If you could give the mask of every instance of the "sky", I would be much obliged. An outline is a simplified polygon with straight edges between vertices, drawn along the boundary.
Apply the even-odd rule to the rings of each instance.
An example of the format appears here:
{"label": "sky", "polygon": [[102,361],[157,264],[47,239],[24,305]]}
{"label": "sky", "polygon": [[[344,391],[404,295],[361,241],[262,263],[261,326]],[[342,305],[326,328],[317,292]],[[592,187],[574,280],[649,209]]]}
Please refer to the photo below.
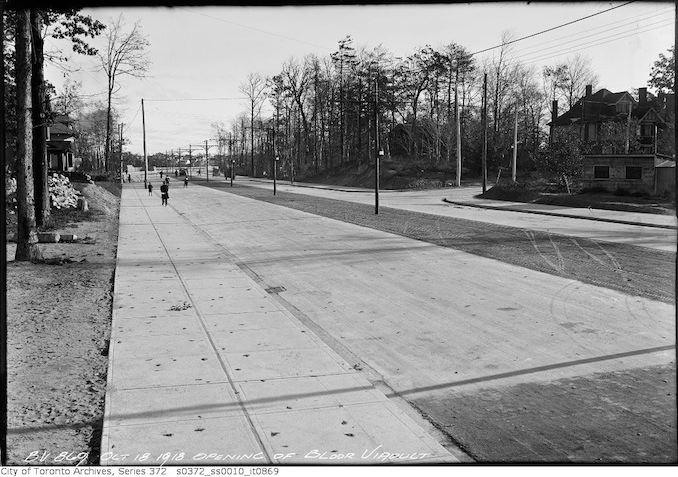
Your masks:
{"label": "sky", "polygon": [[[121,113],[126,141],[125,150],[135,153],[143,153],[141,101],[144,97],[147,152],[151,154],[200,144],[214,136],[210,124],[220,121],[227,125],[241,113],[247,111],[247,99],[186,101],[192,98],[243,98],[238,87],[252,71],[267,76],[279,73],[283,63],[292,57],[301,59],[310,53],[323,57],[337,50],[337,41],[351,34],[356,48],[382,46],[396,56],[406,56],[425,44],[436,48],[454,41],[473,52],[499,45],[504,31],[520,38],[620,5],[625,2],[545,3],[491,3],[412,5],[237,7],[143,7],[86,9],[82,12],[110,25],[121,13],[128,27],[137,21],[150,42],[148,50],[149,69],[147,78],[120,77],[121,88],[114,103]],[[599,78],[599,85],[614,92],[646,86],[652,64],[674,44],[674,6],[670,3],[633,2],[610,11],[513,44],[512,57],[537,68],[555,64],[578,53],[588,57]],[[67,63],[68,76],[82,83],[81,93],[88,101],[105,100],[106,79],[95,58],[72,55]],[[45,77],[60,90],[65,80],[64,66],[47,64]],[[499,52],[492,50],[475,56],[479,63]],[[52,46],[68,50],[67,46],[53,41]],[[91,43],[101,46],[101,38]]]}

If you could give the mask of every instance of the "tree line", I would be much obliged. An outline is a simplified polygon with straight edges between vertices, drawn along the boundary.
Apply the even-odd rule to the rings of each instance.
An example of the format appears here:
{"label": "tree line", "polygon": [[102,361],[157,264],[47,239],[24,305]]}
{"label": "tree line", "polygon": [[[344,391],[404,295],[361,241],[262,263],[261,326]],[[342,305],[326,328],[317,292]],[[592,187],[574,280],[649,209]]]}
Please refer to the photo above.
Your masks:
{"label": "tree line", "polygon": [[[463,174],[477,175],[481,167],[482,133],[482,110],[486,105],[488,134],[487,155],[488,168],[508,167],[512,151],[514,126],[518,124],[518,163],[522,168],[533,169],[538,149],[547,141],[548,133],[546,126],[554,99],[562,112],[577,100],[587,84],[596,85],[597,79],[589,60],[579,54],[543,70],[516,60],[509,34],[503,34],[502,43],[492,58],[481,62],[462,45],[451,43],[439,48],[420,47],[407,57],[397,57],[381,46],[357,48],[349,35],[339,41],[337,50],[324,57],[311,54],[301,59],[291,58],[283,63],[280,72],[267,78],[256,72],[249,74],[239,89],[248,101],[248,108],[228,125],[221,122],[212,123],[213,136],[222,154],[237,158],[246,173],[253,175],[271,174],[273,156],[279,157],[284,169],[292,168],[300,174],[313,175],[350,165],[363,165],[373,162],[377,133],[386,158],[403,158],[429,168],[456,169],[457,157],[461,153]],[[485,73],[487,77],[487,104],[482,104]],[[261,114],[265,104],[271,113]]]}

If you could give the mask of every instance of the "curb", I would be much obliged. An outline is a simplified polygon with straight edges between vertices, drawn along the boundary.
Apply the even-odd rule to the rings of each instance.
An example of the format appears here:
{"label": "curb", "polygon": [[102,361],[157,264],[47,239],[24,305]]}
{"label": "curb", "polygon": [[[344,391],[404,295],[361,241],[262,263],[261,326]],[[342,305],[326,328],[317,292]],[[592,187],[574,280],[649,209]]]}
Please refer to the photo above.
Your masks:
{"label": "curb", "polygon": [[492,210],[509,211],[542,215],[554,216],[595,221],[647,227],[661,228],[664,229],[678,230],[677,226],[657,224],[651,224],[634,221],[629,221],[614,219],[590,217],[571,214],[561,213],[542,211],[526,210],[513,207],[505,207],[500,208],[492,206],[480,204],[476,204],[465,202],[448,200],[447,198],[443,198],[442,201],[450,204],[464,206],[480,208]]}
{"label": "curb", "polygon": [[[373,190],[359,190],[343,189],[331,187],[322,187],[310,185],[303,185],[297,182],[293,184],[288,184],[287,181],[283,185],[289,185],[294,187],[311,188],[323,190],[329,190],[345,192],[373,193]],[[249,180],[253,182],[272,184],[272,180],[266,180],[254,179],[250,178]],[[278,181],[279,183],[282,181]]]}
{"label": "curb", "polygon": [[[296,182],[293,184],[288,184],[287,182],[283,185],[290,185],[294,187],[311,188],[322,190],[328,190],[344,192],[369,193],[374,193],[374,189],[360,190],[362,189],[343,189],[335,187],[328,187],[324,186],[322,187],[315,185],[310,185],[300,182]],[[384,193],[406,191],[410,191],[415,189],[380,189],[379,192]],[[272,184],[272,180],[268,179],[269,180],[254,179],[250,178],[249,180],[255,182],[268,183]]]}

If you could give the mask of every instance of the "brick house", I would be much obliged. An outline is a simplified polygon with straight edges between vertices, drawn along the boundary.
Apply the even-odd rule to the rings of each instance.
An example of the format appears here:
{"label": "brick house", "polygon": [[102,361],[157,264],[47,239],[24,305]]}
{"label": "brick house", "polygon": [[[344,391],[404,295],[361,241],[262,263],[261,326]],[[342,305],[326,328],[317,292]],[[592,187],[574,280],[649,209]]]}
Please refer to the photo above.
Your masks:
{"label": "brick house", "polygon": [[[672,186],[666,184],[666,168],[675,163],[675,145],[668,147],[673,132],[671,128],[675,96],[660,93],[658,97],[648,95],[647,88],[639,88],[638,102],[627,92],[613,93],[606,89],[602,89],[593,94],[592,89],[588,84],[585,96],[579,99],[570,110],[559,116],[555,102],[553,119],[550,123],[552,140],[556,140],[561,133],[576,135],[589,153],[584,156],[583,187],[599,188],[611,191],[622,189],[629,192],[666,193],[667,188],[675,190],[675,180]],[[658,175],[662,176],[660,191],[658,187]]]}

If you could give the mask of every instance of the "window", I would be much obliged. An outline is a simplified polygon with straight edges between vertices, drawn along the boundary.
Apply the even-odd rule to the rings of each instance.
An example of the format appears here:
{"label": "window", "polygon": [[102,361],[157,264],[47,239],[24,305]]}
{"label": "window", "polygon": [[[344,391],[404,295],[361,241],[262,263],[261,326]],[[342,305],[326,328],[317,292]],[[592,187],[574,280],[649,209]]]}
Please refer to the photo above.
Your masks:
{"label": "window", "polygon": [[610,175],[609,174],[609,166],[594,166],[594,179],[609,179]]}
{"label": "window", "polygon": [[622,102],[617,103],[617,112],[622,113],[628,113],[631,109],[631,103],[626,101]]}
{"label": "window", "polygon": [[642,179],[642,167],[636,166],[627,166],[626,169],[626,179],[638,180]]}
{"label": "window", "polygon": [[652,124],[641,124],[640,129],[640,136],[643,137],[654,137],[654,125]]}

